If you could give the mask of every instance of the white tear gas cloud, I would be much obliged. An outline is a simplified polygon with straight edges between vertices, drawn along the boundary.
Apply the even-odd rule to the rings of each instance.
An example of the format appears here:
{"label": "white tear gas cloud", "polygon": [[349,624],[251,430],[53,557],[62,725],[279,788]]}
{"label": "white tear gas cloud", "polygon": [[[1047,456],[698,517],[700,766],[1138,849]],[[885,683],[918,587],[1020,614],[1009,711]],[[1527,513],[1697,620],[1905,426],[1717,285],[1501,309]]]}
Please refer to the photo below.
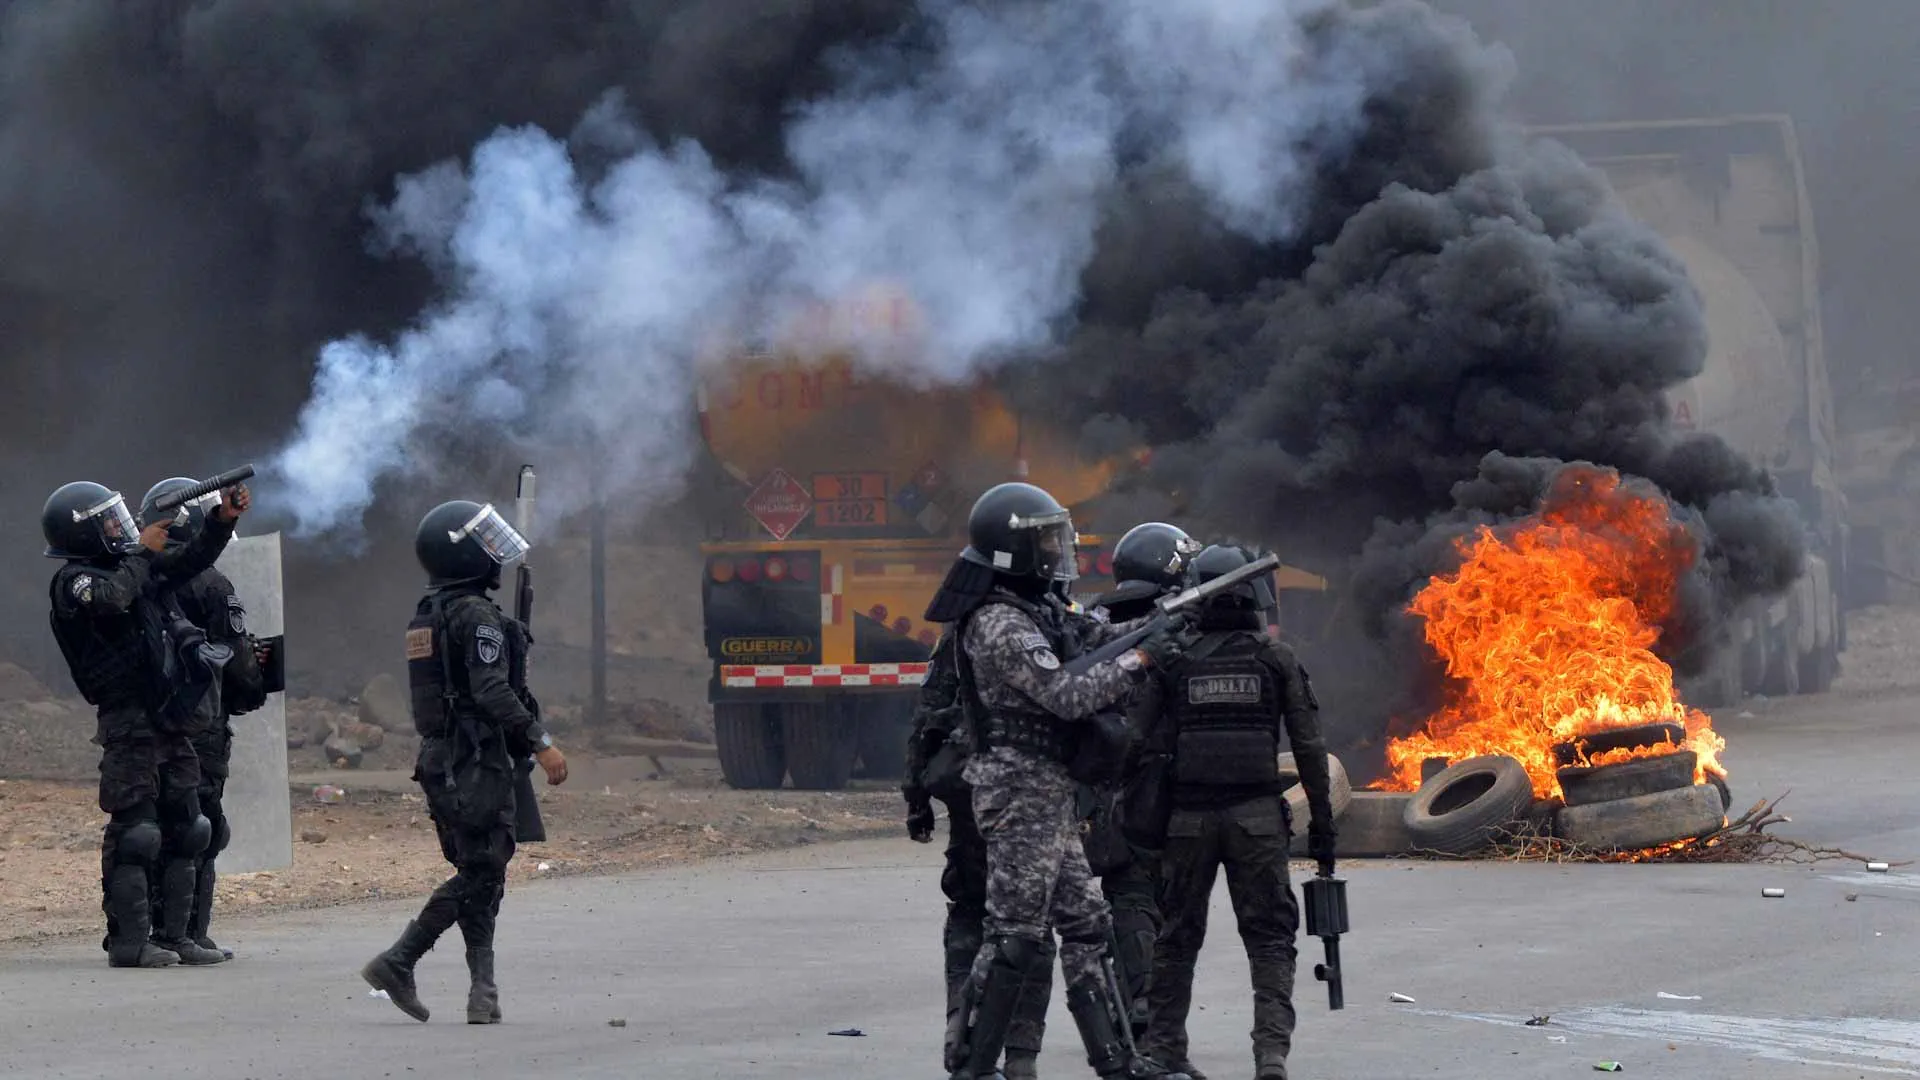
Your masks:
{"label": "white tear gas cloud", "polygon": [[[720,329],[764,336],[804,306],[886,281],[911,295],[920,319],[912,348],[894,348],[849,329],[837,343],[900,375],[927,381],[962,381],[1057,342],[1075,308],[1103,215],[1127,164],[1147,156],[1182,169],[1219,227],[1262,244],[1289,239],[1305,215],[1311,160],[1340,154],[1361,126],[1370,83],[1394,77],[1384,55],[1355,36],[1307,33],[1337,9],[1329,0],[1068,0],[980,5],[928,0],[917,33],[841,56],[838,91],[798,107],[784,134],[790,175],[727,174],[696,143],[651,141],[612,95],[587,115],[568,142],[531,126],[498,131],[462,165],[447,163],[401,179],[393,200],[373,213],[377,250],[421,258],[442,277],[446,297],[391,342],[352,337],[326,345],[297,433],[275,463],[302,534],[355,530],[383,480],[420,473],[474,439],[590,454],[603,466],[605,491],[649,501],[671,496],[692,458],[691,404],[702,357]],[[580,508],[584,488],[555,484],[556,514]]]}

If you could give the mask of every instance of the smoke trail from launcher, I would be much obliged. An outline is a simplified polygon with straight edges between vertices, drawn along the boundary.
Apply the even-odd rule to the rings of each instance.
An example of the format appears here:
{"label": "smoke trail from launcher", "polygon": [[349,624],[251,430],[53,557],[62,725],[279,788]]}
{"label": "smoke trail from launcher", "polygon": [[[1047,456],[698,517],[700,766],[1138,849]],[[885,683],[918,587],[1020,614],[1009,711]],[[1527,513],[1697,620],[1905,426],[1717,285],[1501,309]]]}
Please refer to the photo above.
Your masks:
{"label": "smoke trail from launcher", "polygon": [[[800,105],[785,101],[784,155],[792,180],[727,171],[695,143],[656,144],[612,97],[588,113],[571,145],[533,128],[502,129],[464,164],[449,162],[399,180],[395,199],[375,213],[377,249],[421,258],[449,283],[449,295],[391,343],[348,337],[322,349],[312,395],[282,461],[299,536],[353,531],[385,478],[437,466],[435,448],[477,421],[542,454],[597,439],[608,492],[646,502],[673,495],[693,461],[698,437],[686,415],[700,356],[716,327],[772,332],[797,310],[885,282],[912,296],[925,318],[924,336],[904,351],[836,327],[863,362],[926,383],[967,383],[998,365],[1052,345],[1062,319],[1074,310],[1111,199],[1128,173],[1181,166],[1196,205],[1220,228],[1258,244],[1287,241],[1306,212],[1311,155],[1338,154],[1359,132],[1372,69],[1344,54],[1361,45],[1309,41],[1308,19],[1335,19],[1329,0],[1250,5],[1198,0],[1064,0],[1044,5],[924,4],[919,16],[940,32],[849,49],[843,89]],[[550,519],[584,507],[586,492],[556,487]],[[603,175],[582,175],[580,156],[614,158]],[[1149,163],[1125,149],[1143,141],[1160,149]]]}

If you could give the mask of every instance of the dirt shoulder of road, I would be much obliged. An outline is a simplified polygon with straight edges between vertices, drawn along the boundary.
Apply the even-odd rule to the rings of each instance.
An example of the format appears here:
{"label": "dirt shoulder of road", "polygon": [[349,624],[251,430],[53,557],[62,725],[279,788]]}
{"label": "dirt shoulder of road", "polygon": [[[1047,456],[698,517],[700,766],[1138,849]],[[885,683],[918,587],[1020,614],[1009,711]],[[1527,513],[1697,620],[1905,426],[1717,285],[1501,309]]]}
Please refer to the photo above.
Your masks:
{"label": "dirt shoulder of road", "polygon": [[[548,842],[523,845],[510,866],[509,885],[536,877],[596,874],[902,831],[902,808],[897,788],[875,781],[846,792],[736,791],[723,785],[710,763],[669,764],[670,775],[661,776],[646,759],[577,759],[568,785],[540,792]],[[293,866],[283,870],[221,875],[216,898],[216,938],[219,915],[413,897],[422,898],[449,874],[419,793],[401,773],[299,776],[290,791],[293,811]],[[0,940],[36,939],[101,932],[99,831],[105,819],[96,806],[94,785],[28,780],[0,780]],[[325,804],[314,798],[315,780],[346,788],[345,801]]]}

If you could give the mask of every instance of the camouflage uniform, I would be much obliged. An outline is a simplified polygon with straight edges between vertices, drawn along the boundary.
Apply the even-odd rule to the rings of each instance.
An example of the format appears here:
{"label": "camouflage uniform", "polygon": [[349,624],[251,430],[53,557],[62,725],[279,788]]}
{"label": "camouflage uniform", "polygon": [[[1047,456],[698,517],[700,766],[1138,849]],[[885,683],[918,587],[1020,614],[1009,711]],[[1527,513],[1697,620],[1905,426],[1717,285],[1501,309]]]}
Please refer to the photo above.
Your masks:
{"label": "camouflage uniform", "polygon": [[[955,766],[964,763],[970,734],[963,722],[959,678],[951,633],[945,633],[934,648],[916,709],[902,788],[912,819],[923,815],[930,831],[933,799],[946,806],[949,826],[941,888],[949,904],[942,934],[949,1024],[961,1006],[964,983],[984,942],[983,922],[986,914],[988,851],[973,814],[972,792]],[[1024,984],[1005,1043],[1008,1078],[1036,1075],[1031,1062],[1041,1050],[1052,983],[1053,941],[1046,938],[1045,968]]]}
{"label": "camouflage uniform", "polygon": [[1253,613],[1230,612],[1204,615],[1199,628],[1206,635],[1186,656],[1172,664],[1143,696],[1164,701],[1168,720],[1158,750],[1172,750],[1174,762],[1173,806],[1166,842],[1161,907],[1165,920],[1151,985],[1147,1053],[1180,1069],[1188,1057],[1187,1025],[1195,963],[1206,932],[1207,914],[1217,872],[1224,868],[1237,925],[1248,955],[1254,994],[1253,1049],[1259,1080],[1283,1080],[1296,1017],[1291,998],[1295,976],[1299,908],[1288,878],[1289,816],[1275,764],[1283,724],[1318,830],[1332,834],[1327,755],[1316,718],[1318,705],[1306,675],[1290,650],[1266,637]]}
{"label": "camouflage uniform", "polygon": [[[1108,1004],[1104,963],[1112,927],[1106,903],[1093,881],[1077,830],[1076,785],[1064,766],[1067,722],[1084,719],[1122,699],[1141,680],[1118,662],[1107,662],[1076,676],[1063,671],[1057,651],[1064,644],[1066,614],[1057,602],[1035,605],[999,589],[964,622],[962,672],[984,714],[976,744],[985,746],[968,761],[964,774],[973,791],[973,809],[988,853],[985,938],[969,978],[969,989],[979,992],[996,976],[1009,982],[1032,972],[1052,929],[1060,938],[1059,952],[1071,1009],[1089,1044],[1089,1061],[1104,1075],[1126,1075],[1133,1056],[1114,1041],[1102,1046],[1087,1032],[1096,1012]],[[1133,627],[1088,623],[1083,644],[1093,648]],[[977,1028],[991,1028],[984,999]]]}

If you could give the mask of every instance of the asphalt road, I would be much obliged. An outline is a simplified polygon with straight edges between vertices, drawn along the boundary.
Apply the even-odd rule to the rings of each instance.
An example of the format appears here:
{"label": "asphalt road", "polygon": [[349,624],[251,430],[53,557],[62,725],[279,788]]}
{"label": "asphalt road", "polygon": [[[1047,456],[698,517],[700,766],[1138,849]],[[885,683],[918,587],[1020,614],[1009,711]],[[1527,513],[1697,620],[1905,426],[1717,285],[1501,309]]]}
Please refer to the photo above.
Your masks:
{"label": "asphalt road", "polygon": [[[506,1024],[470,1028],[462,1022],[465,976],[456,932],[420,966],[422,993],[437,1015],[423,1026],[369,995],[355,971],[403,925],[414,904],[384,904],[225,922],[222,937],[242,953],[234,963],[203,970],[111,971],[93,939],[0,951],[0,1072],[17,1077],[828,1077],[873,1080],[939,1076],[939,850],[898,840],[818,846],[742,860],[612,878],[545,881],[510,893],[503,913],[499,970]],[[1604,1060],[1637,1077],[1920,1077],[1915,946],[1920,940],[1920,867],[1868,875],[1861,866],[1551,866],[1366,862],[1348,869],[1354,933],[1345,942],[1348,1008],[1330,1014],[1309,969],[1319,943],[1304,943],[1295,1078],[1527,1078],[1589,1075]],[[1724,718],[1737,805],[1791,788],[1788,834],[1896,860],[1920,854],[1920,810],[1906,792],[1918,736],[1908,734],[1912,701],[1816,700],[1757,708],[1757,718]],[[1197,1062],[1216,1079],[1250,1076],[1247,975],[1221,888],[1190,1025]],[[1090,1076],[1063,1006],[1056,1002],[1045,1076]],[[1762,899],[1765,886],[1785,887],[1785,899]]]}

